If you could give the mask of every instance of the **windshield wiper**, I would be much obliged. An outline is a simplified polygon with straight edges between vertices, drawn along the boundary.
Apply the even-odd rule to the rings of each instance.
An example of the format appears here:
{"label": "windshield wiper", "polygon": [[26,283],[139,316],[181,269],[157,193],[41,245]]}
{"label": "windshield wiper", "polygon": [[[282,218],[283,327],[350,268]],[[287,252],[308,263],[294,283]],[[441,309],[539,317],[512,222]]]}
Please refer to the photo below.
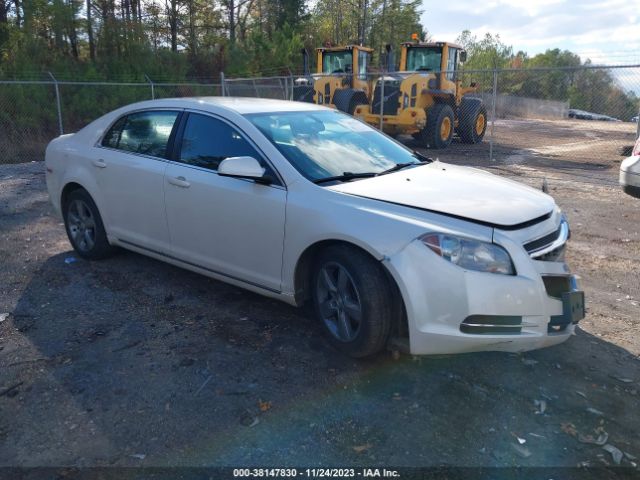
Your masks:
{"label": "windshield wiper", "polygon": [[432,158],[425,155],[416,150],[412,151],[413,156],[417,158],[421,163],[432,163],[433,159]]}
{"label": "windshield wiper", "polygon": [[431,159],[415,152],[414,151],[414,156],[418,157],[419,162],[411,162],[399,163],[392,167],[377,174],[378,175],[383,175],[398,171],[405,168],[412,166],[417,166],[433,162]]}
{"label": "windshield wiper", "polygon": [[371,172],[356,173],[348,172],[344,172],[342,175],[332,176],[313,180],[313,183],[318,184],[333,181],[348,181],[353,179],[374,177],[378,174]]}

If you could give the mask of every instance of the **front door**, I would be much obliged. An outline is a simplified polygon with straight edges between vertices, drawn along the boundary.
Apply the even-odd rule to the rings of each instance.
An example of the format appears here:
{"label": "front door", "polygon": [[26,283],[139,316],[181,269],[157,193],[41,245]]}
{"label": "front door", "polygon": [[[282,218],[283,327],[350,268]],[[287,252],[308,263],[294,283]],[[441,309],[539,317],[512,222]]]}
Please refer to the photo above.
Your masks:
{"label": "front door", "polygon": [[223,159],[234,156],[251,156],[259,160],[266,168],[270,168],[252,144],[233,126],[221,119],[203,114],[188,113],[175,160],[169,163],[165,172],[165,203],[173,256],[184,261],[223,275],[275,291],[280,291],[286,200],[286,189],[280,185],[262,185],[250,180],[219,176],[216,169]]}

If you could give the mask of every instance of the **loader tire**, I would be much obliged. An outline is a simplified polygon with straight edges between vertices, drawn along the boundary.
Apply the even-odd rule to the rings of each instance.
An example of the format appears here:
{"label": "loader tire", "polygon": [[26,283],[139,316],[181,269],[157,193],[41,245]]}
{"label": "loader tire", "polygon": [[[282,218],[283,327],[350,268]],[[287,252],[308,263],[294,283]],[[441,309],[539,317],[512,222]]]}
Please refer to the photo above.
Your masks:
{"label": "loader tire", "polygon": [[454,114],[453,110],[448,104],[440,103],[435,103],[427,112],[427,120],[425,128],[419,132],[419,139],[427,148],[440,149],[448,147],[452,140],[454,129]]}
{"label": "loader tire", "polygon": [[473,99],[463,99],[459,108],[459,124],[457,132],[462,142],[468,144],[473,144],[480,143],[485,135],[487,124],[487,111],[485,106],[480,99],[471,98]]}

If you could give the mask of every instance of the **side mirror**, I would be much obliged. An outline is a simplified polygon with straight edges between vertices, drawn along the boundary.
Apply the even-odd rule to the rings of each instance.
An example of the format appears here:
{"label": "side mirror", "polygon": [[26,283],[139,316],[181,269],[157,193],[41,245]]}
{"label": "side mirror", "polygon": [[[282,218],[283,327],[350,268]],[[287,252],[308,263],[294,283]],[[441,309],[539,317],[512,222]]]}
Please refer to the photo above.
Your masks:
{"label": "side mirror", "polygon": [[239,156],[237,157],[229,157],[223,160],[219,165],[217,171],[218,175],[223,176],[250,179],[254,180],[258,183],[270,184],[272,180],[270,177],[265,176],[265,170],[255,158],[248,156]]}
{"label": "side mirror", "polygon": [[459,53],[459,60],[462,64],[463,63],[467,61],[467,53],[465,50],[461,50]]}

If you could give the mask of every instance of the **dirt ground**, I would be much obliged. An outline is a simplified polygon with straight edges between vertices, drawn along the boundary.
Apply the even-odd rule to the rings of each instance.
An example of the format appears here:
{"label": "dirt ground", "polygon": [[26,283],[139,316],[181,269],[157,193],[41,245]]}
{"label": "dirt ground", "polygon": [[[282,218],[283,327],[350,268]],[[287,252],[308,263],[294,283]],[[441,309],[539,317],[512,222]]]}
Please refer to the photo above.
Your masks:
{"label": "dirt ground", "polygon": [[[457,144],[438,154],[439,160],[474,165],[539,187],[544,179],[573,226],[567,262],[581,277],[589,312],[574,337],[560,346],[523,354],[487,353],[432,357],[403,356],[397,361],[388,353],[360,362],[335,352],[323,339],[318,325],[303,311],[133,253],[123,252],[101,263],[82,261],[71,252],[61,221],[52,214],[45,189],[42,163],[0,165],[0,315],[0,354],[0,466],[313,466],[378,465],[409,466],[613,466],[613,455],[596,441],[624,451],[620,465],[634,468],[640,461],[640,200],[625,195],[617,185],[618,154],[584,156],[582,162],[565,152],[577,149],[575,137],[563,137],[559,125],[557,140],[542,142],[528,123],[504,122],[499,132],[517,131],[518,135],[505,133],[495,162],[484,156],[487,144],[469,148]],[[609,153],[608,134],[592,146]],[[517,135],[529,139],[515,145]],[[587,127],[585,137],[595,138]]]}

